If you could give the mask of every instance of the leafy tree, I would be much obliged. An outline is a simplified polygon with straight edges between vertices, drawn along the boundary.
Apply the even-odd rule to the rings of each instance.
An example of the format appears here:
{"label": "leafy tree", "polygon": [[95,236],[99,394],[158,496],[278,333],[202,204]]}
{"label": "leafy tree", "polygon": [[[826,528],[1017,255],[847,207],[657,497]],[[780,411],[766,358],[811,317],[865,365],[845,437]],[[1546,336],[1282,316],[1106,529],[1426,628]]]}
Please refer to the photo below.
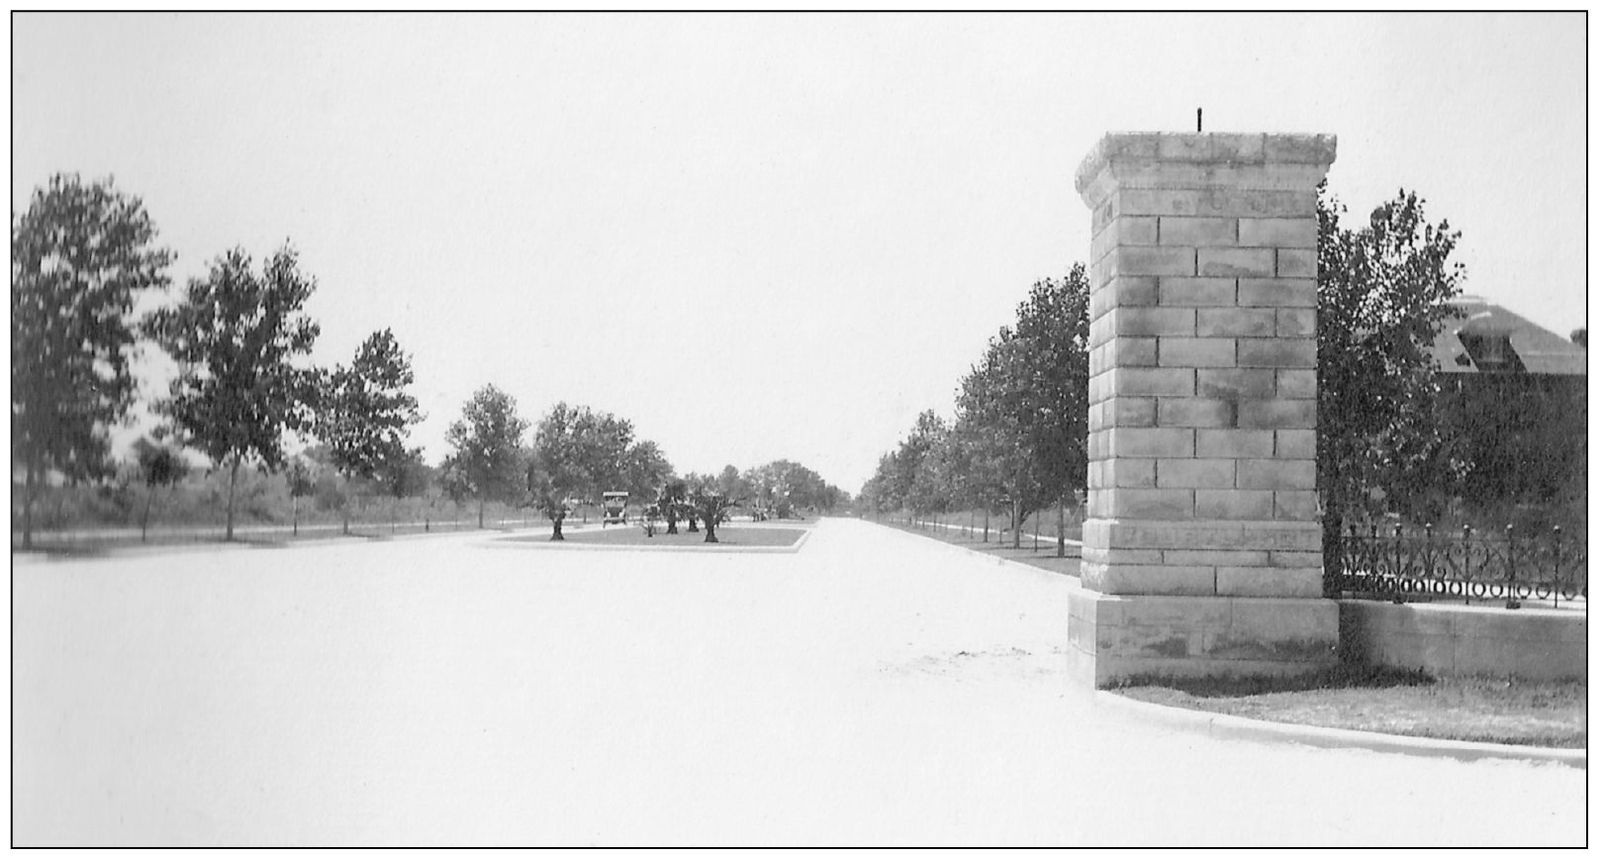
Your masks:
{"label": "leafy tree", "polygon": [[623,487],[631,496],[646,505],[673,476],[673,468],[654,441],[645,440],[629,445],[624,454]]}
{"label": "leafy tree", "polygon": [[32,546],[33,510],[39,488],[51,468],[73,479],[102,476],[110,470],[109,425],[125,420],[137,387],[130,371],[138,327],[129,319],[135,300],[143,293],[167,288],[172,252],[154,247],[157,231],[139,199],[116,192],[111,179],[84,185],[76,174],[58,174],[34,192],[27,212],[12,217],[11,374],[13,461],[24,470],[23,547]]}
{"label": "leafy tree", "polygon": [[189,470],[189,463],[177,448],[141,436],[132,447],[139,476],[144,488],[145,499],[141,522],[141,541],[147,541],[148,529],[153,499],[158,489],[164,487],[170,489],[182,482]]}
{"label": "leafy tree", "polygon": [[1575,344],[1583,348],[1587,348],[1587,330],[1584,326],[1576,329],[1571,332],[1569,338]]}
{"label": "leafy tree", "polygon": [[315,279],[299,271],[297,254],[288,244],[266,260],[260,277],[251,271],[251,258],[239,247],[214,260],[206,278],[191,279],[180,304],[159,309],[147,319],[146,329],[176,362],[180,374],[170,383],[169,396],[156,409],[171,422],[186,445],[202,450],[215,465],[229,470],[226,538],[232,541],[238,471],[243,462],[252,461],[264,472],[274,472],[284,464],[283,435],[286,430],[303,431],[311,427],[320,374],[314,369],[296,367],[291,361],[310,352],[320,331],[318,324],[301,312],[315,288]]}
{"label": "leafy tree", "polygon": [[719,490],[716,479],[710,476],[703,476],[692,483],[689,495],[689,504],[694,514],[701,519],[705,532],[704,543],[717,543],[716,527],[727,519],[727,511],[741,504],[743,498],[726,495]]}
{"label": "leafy tree", "polygon": [[1325,549],[1334,550],[1345,516],[1388,510],[1438,493],[1457,470],[1450,445],[1443,442],[1434,405],[1439,391],[1431,346],[1441,326],[1458,312],[1449,302],[1460,293],[1463,266],[1449,259],[1460,236],[1445,221],[1432,225],[1426,218],[1423,199],[1407,191],[1373,210],[1367,226],[1355,231],[1339,227],[1340,204],[1329,197],[1322,182],[1318,199],[1318,370],[1319,374],[1317,476],[1324,507]]}
{"label": "leafy tree", "polygon": [[445,466],[449,474],[448,491],[463,489],[478,502],[478,527],[483,528],[485,502],[491,499],[513,499],[520,493],[520,449],[523,434],[529,427],[529,422],[518,416],[515,399],[492,385],[485,385],[464,405],[462,417],[448,426],[447,439],[453,450]]}
{"label": "leafy tree", "polygon": [[[604,490],[619,490],[635,476],[645,479],[666,478],[666,464],[653,442],[644,450],[635,450],[632,424],[609,413],[595,411],[585,406],[573,406],[559,402],[537,426],[529,484],[533,500],[553,524],[552,540],[562,540],[561,526],[576,497],[589,501]],[[654,490],[642,491],[642,496],[653,494]]]}
{"label": "leafy tree", "polygon": [[[389,328],[371,334],[359,347],[350,366],[338,366],[330,373],[317,420],[316,433],[328,447],[332,463],[349,484],[353,480],[371,481],[383,474],[391,477],[391,494],[404,486],[404,474],[414,455],[404,444],[410,427],[422,420],[416,399],[405,390],[415,380],[408,355],[402,351]],[[349,514],[344,517],[344,532],[349,532]]]}
{"label": "leafy tree", "polygon": [[1007,502],[1016,545],[1027,516],[1060,501],[1086,485],[1088,380],[1089,290],[1083,264],[1076,263],[1064,278],[1037,281],[1019,307],[1014,327],[1003,327],[991,341],[983,359],[962,382],[958,398],[958,445],[949,459],[957,467],[946,482],[988,502]]}
{"label": "leafy tree", "polygon": [[677,522],[688,510],[686,504],[688,500],[688,486],[686,480],[677,478],[669,478],[658,493],[656,505],[659,512],[666,521],[668,534],[678,534]]}

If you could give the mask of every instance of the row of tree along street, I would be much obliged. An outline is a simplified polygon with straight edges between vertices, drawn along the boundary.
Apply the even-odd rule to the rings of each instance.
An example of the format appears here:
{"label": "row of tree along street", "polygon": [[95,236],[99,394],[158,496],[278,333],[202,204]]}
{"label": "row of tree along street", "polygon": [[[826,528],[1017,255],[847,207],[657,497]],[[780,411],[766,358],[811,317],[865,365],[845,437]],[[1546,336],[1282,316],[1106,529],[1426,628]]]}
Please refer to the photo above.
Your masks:
{"label": "row of tree along street", "polygon": [[[1341,207],[1321,184],[1318,197],[1318,370],[1319,376],[1317,474],[1328,550],[1346,520],[1392,515],[1418,523],[1471,519],[1496,498],[1472,489],[1471,434],[1454,429],[1461,409],[1445,407],[1430,347],[1438,332],[1459,313],[1450,303],[1460,293],[1463,268],[1449,259],[1460,237],[1446,222],[1430,223],[1419,196],[1405,191],[1373,210],[1367,224],[1355,230],[1339,226]],[[857,503],[860,513],[923,516],[973,510],[1001,514],[1016,537],[1031,514],[1082,497],[1087,474],[1088,285],[1084,267],[1076,263],[1064,278],[1038,280],[1018,308],[1014,323],[1001,329],[957,389],[955,420],[948,422],[931,410],[920,414],[907,436],[881,457],[877,470],[860,490]],[[1563,505],[1566,486],[1554,483],[1520,502]]]}
{"label": "row of tree along street", "polygon": [[[136,514],[146,528],[154,498],[191,478],[184,448],[206,456],[209,478],[225,478],[225,538],[232,539],[242,470],[282,479],[292,526],[299,527],[299,499],[313,496],[321,508],[337,508],[349,527],[352,497],[448,497],[455,503],[476,500],[480,527],[486,502],[540,510],[551,520],[555,539],[568,512],[608,490],[622,490],[666,516],[673,531],[681,518],[701,519],[711,541],[715,525],[738,503],[761,515],[830,510],[848,498],[806,467],[784,460],[748,470],[679,477],[655,443],[636,439],[629,420],[559,402],[536,425],[530,444],[513,398],[489,385],[473,395],[447,433],[452,452],[438,467],[429,467],[407,437],[422,416],[409,388],[414,379],[410,357],[389,329],[375,331],[361,343],[349,363],[322,368],[308,363],[321,328],[304,310],[317,285],[287,243],[258,264],[242,249],[227,250],[173,300],[138,318],[134,307],[148,295],[167,292],[173,253],[156,245],[157,230],[138,198],[117,191],[110,180],[88,183],[65,173],[51,178],[12,225],[12,402],[13,486],[20,469],[22,545],[32,546],[39,495],[54,481],[122,497],[137,487],[143,497]],[[138,393],[131,365],[142,340],[157,345],[178,367],[165,396],[150,405],[162,424],[121,463],[112,454],[111,427],[127,422]],[[314,444],[301,454],[291,454],[286,444],[295,435]],[[255,518],[280,519],[257,505]],[[112,504],[126,516],[133,503]]]}

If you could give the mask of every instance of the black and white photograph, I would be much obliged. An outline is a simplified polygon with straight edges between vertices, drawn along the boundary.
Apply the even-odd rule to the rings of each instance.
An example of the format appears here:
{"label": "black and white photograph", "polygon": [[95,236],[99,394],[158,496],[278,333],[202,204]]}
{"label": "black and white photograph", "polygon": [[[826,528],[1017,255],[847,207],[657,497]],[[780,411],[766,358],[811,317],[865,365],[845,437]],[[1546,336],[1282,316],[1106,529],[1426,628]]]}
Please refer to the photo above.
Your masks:
{"label": "black and white photograph", "polygon": [[1587,846],[1588,12],[15,11],[10,12],[11,242],[10,845],[15,848],[777,847],[1582,847]]}

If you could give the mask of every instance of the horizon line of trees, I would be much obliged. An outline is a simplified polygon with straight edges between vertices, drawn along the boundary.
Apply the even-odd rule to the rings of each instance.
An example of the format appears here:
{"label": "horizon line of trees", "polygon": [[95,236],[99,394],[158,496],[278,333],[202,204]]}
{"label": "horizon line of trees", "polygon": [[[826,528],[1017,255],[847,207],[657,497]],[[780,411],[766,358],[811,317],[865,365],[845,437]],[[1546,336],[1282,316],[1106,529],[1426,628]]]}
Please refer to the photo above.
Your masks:
{"label": "horizon line of trees", "polygon": [[[138,318],[133,307],[147,296],[167,293],[174,253],[156,245],[157,229],[139,198],[116,190],[113,179],[84,183],[76,173],[60,173],[35,190],[27,211],[12,216],[12,480],[22,470],[22,547],[32,547],[35,506],[53,473],[70,485],[142,487],[141,530],[147,530],[155,498],[183,484],[191,468],[182,451],[191,449],[207,458],[207,474],[226,472],[225,539],[233,540],[241,469],[284,477],[297,532],[300,498],[316,496],[320,506],[338,508],[349,531],[351,496],[414,497],[434,490],[457,501],[476,500],[480,527],[488,500],[541,510],[551,519],[556,539],[567,511],[605,490],[627,490],[656,505],[676,475],[654,441],[636,440],[629,420],[560,402],[540,421],[529,446],[521,440],[528,427],[511,397],[489,385],[476,392],[447,433],[451,451],[437,468],[425,465],[421,448],[408,444],[410,429],[424,418],[409,388],[414,379],[410,356],[387,327],[362,341],[349,363],[320,368],[308,362],[321,328],[304,310],[317,285],[288,241],[257,266],[241,246],[223,252],[173,300]],[[683,504],[721,497],[728,503],[711,514],[708,536],[727,506],[737,502],[765,514],[832,510],[848,498],[805,467],[783,460],[726,477],[686,476]],[[138,390],[131,368],[139,345],[148,341],[172,358],[178,373],[151,408],[161,422],[121,463],[112,456],[110,427],[127,423]],[[310,444],[294,456],[285,447],[291,434]]]}

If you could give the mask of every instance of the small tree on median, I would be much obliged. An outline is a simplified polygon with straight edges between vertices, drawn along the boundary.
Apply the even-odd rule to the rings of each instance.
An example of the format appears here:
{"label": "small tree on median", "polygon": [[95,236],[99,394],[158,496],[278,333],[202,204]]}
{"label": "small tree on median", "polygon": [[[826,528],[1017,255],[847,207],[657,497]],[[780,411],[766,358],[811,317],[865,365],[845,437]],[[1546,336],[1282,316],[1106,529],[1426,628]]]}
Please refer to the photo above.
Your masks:
{"label": "small tree on median", "polygon": [[159,488],[167,488],[170,494],[173,487],[182,482],[189,470],[189,464],[176,448],[141,437],[134,443],[133,450],[140,479],[144,487],[145,499],[141,522],[141,542],[147,541],[153,499]]}

